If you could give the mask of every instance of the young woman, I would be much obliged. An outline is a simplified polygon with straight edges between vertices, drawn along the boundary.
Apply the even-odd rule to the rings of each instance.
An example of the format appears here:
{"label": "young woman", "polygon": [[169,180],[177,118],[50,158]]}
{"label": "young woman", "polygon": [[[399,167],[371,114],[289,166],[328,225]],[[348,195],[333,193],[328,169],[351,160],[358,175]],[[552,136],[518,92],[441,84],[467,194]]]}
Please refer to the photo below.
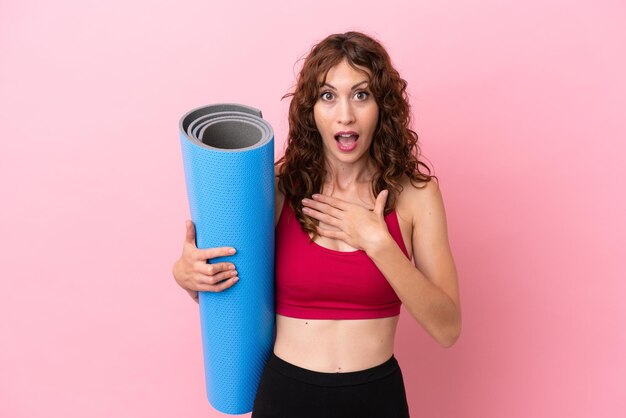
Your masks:
{"label": "young woman", "polygon": [[[394,339],[401,305],[440,345],[450,348],[461,334],[461,311],[456,269],[448,242],[445,212],[440,189],[426,165],[418,159],[417,135],[411,129],[406,83],[395,70],[385,49],[373,38],[358,32],[331,35],[315,46],[305,60],[292,95],[289,113],[290,127],[285,155],[276,163],[276,338],[273,353],[265,368],[254,403],[253,418],[356,417],[396,418],[409,416],[402,374],[394,354]],[[173,268],[175,280],[197,301],[197,291],[221,291],[235,284],[238,279],[234,264],[228,263],[206,264],[209,259],[226,255],[230,247],[197,250],[192,222],[187,221],[187,232],[182,255]]]}

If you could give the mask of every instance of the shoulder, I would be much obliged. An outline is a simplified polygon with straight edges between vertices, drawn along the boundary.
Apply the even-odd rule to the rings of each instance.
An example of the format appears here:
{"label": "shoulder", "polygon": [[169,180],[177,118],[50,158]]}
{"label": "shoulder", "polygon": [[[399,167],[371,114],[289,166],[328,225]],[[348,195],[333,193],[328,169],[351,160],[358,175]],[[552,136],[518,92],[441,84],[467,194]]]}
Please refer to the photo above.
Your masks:
{"label": "shoulder", "polygon": [[412,182],[405,174],[400,183],[402,190],[398,198],[398,204],[413,206],[426,206],[431,205],[437,201],[442,199],[440,187],[439,183],[434,178],[427,182]]}
{"label": "shoulder", "polygon": [[414,226],[426,220],[439,217],[445,217],[445,213],[443,203],[443,199],[440,186],[437,180],[433,179],[427,182],[412,182],[407,176],[403,176],[401,183],[402,189],[397,201],[397,210],[406,220],[410,220]]}
{"label": "shoulder", "polygon": [[283,197],[283,193],[280,191],[278,186],[280,178],[280,172],[282,164],[280,162],[276,162],[274,166],[274,175],[275,193],[277,196],[281,196],[281,198]]}
{"label": "shoulder", "polygon": [[280,217],[285,198],[283,193],[281,192],[279,186],[278,188],[280,169],[280,165],[275,163],[274,170],[274,191],[275,195],[274,205],[275,225],[277,224]]}

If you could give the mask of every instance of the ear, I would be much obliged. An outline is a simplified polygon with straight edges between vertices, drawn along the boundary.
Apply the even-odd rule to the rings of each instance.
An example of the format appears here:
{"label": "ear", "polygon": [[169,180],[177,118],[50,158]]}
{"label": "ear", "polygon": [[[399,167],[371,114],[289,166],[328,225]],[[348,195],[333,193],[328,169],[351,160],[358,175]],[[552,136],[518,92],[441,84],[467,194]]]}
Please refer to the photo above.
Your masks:
{"label": "ear", "polygon": [[386,202],[388,195],[388,190],[382,190],[377,197],[375,202],[374,213],[378,214],[382,216],[383,215]]}

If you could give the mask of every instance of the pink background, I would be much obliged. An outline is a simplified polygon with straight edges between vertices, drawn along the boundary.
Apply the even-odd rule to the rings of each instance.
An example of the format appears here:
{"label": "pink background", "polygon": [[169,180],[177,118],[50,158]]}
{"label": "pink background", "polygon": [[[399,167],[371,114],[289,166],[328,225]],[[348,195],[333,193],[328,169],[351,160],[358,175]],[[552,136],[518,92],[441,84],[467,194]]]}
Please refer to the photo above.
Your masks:
{"label": "pink background", "polygon": [[447,209],[450,238],[460,274],[464,333],[452,349],[441,348],[403,311],[395,350],[404,372],[413,417],[541,418],[622,417],[626,412],[626,306],[624,154],[626,103],[626,6],[623,1],[505,0],[404,2],[384,1],[249,2],[171,1],[1,1],[0,6],[0,188],[2,200],[0,223],[0,417],[221,417],[205,398],[197,305],[173,281],[170,268],[180,252],[188,212],[177,129],[179,116],[192,108],[213,102],[241,102],[260,108],[274,128],[280,152],[286,132],[287,101],[279,99],[294,83],[294,63],[326,34],[355,28],[381,38],[408,84],[423,151],[440,178]]}

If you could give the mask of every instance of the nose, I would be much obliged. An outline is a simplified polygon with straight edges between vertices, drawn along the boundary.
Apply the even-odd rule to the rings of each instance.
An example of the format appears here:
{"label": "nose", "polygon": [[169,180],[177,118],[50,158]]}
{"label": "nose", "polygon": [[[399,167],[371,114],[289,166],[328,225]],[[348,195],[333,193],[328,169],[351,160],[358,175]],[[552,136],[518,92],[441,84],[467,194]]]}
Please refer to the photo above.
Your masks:
{"label": "nose", "polygon": [[355,121],[355,117],[354,110],[349,100],[344,99],[340,101],[338,108],[337,118],[339,123],[343,125],[349,125]]}

